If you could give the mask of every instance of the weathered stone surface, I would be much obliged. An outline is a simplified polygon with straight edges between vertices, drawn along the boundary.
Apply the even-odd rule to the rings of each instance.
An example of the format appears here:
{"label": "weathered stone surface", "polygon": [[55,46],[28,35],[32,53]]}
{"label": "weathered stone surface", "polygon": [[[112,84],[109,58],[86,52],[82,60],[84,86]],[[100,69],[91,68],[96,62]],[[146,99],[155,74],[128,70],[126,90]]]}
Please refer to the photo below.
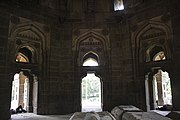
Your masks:
{"label": "weathered stone surface", "polygon": [[[124,1],[125,10],[119,11],[113,11],[113,1],[105,0],[94,1],[86,0],[79,0],[75,1],[65,0],[60,1],[58,0],[29,0],[21,1],[11,0],[7,1],[3,0],[0,4],[0,74],[1,78],[0,97],[3,103],[0,109],[0,119],[7,119],[11,117],[9,112],[11,97],[11,88],[14,74],[24,70],[32,71],[29,73],[37,76],[38,84],[38,88],[35,93],[38,93],[37,102],[37,114],[62,114],[71,113],[77,111],[81,111],[81,80],[86,74],[88,70],[96,72],[97,76],[100,76],[102,80],[102,88],[103,110],[110,110],[115,106],[122,104],[130,104],[135,105],[139,108],[145,110],[148,108],[154,109],[153,88],[151,82],[154,68],[160,68],[165,71],[169,72],[172,86],[172,91],[173,99],[172,101],[174,110],[180,110],[180,101],[179,103],[180,89],[179,73],[180,65],[180,26],[180,2],[176,0],[171,1],[167,0],[136,0]],[[161,46],[165,51],[167,58],[165,61],[154,62],[152,61],[146,62],[146,52],[154,46]],[[27,47],[32,52],[33,62],[29,64],[15,63],[15,57],[18,51],[21,47]],[[84,69],[82,66],[83,59],[87,52],[93,52],[97,55],[101,66]],[[145,75],[149,74],[149,95],[145,94]],[[31,108],[33,103],[33,79],[31,82],[30,102]],[[92,38],[99,44],[86,44],[82,43]],[[150,99],[145,99],[148,95]]]}
{"label": "weathered stone surface", "polygon": [[84,112],[76,112],[71,116],[70,120],[116,120],[109,112],[105,111],[103,112],[96,112],[98,113],[92,112],[86,112],[88,113]]}
{"label": "weathered stone surface", "polygon": [[134,106],[130,105],[120,105],[115,107],[111,110],[111,114],[118,120],[122,120],[124,113],[129,112],[142,112],[142,110]]}
{"label": "weathered stone surface", "polygon": [[122,120],[173,120],[169,118],[161,115],[154,112],[128,112],[124,113],[124,115],[122,116]]}

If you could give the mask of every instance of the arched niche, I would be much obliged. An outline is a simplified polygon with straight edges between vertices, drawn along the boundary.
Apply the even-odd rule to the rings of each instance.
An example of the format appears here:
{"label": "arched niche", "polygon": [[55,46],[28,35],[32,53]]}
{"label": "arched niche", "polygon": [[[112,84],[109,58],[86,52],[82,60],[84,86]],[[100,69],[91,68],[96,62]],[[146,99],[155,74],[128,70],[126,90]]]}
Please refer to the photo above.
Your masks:
{"label": "arched niche", "polygon": [[[153,98],[153,92],[152,94],[153,87],[152,83],[153,77],[151,69],[158,68],[167,68],[168,71],[171,71],[171,66],[170,68],[171,62],[172,46],[172,34],[171,25],[161,21],[161,17],[159,16],[160,17],[153,18],[150,20],[143,21],[132,27],[132,35],[131,33],[133,52],[132,50],[134,60],[134,64],[135,80],[138,80],[145,86],[144,89],[143,93],[141,94],[143,98],[147,98],[146,99],[146,103],[147,107],[141,106],[148,110],[150,109],[154,109],[155,104],[155,100],[151,98]],[[166,58],[165,60],[157,61],[153,61],[154,57],[160,52],[164,52],[164,54]],[[145,100],[145,99],[143,99],[141,100]],[[149,73],[148,75],[146,74]]]}
{"label": "arched niche", "polygon": [[73,39],[73,43],[72,44],[73,48],[72,48],[74,52],[75,58],[77,62],[78,66],[81,66],[85,55],[89,53],[91,53],[97,56],[98,56],[98,61],[101,61],[101,65],[105,65],[109,59],[104,59],[109,56],[109,44],[107,36],[103,35],[100,31],[92,30],[84,30],[84,32],[80,31],[75,31]]}
{"label": "arched niche", "polygon": [[[43,57],[42,54],[43,52],[46,48],[46,43],[48,42],[45,42],[47,38],[46,36],[40,27],[32,22],[28,23],[21,23],[16,25],[11,28],[9,33],[10,53],[11,55],[16,55],[18,51],[24,47],[25,48],[29,49],[32,53],[32,62],[35,62],[42,63],[44,55]],[[13,56],[10,57],[11,60]],[[36,56],[34,55],[37,54]]]}
{"label": "arched niche", "polygon": [[[78,111],[82,110],[81,109],[81,84],[81,79],[87,75],[87,72],[94,71],[96,75],[101,75],[101,81],[103,81],[103,85],[102,87],[104,91],[108,90],[106,89],[110,82],[108,78],[110,74],[106,74],[109,73],[109,69],[108,68],[110,64],[109,65],[110,57],[110,46],[108,30],[102,29],[74,29],[73,31],[73,35],[72,48],[74,60],[75,76],[75,84],[77,84],[77,87],[75,88],[78,92],[76,94],[77,97],[75,103],[74,103],[76,106]],[[99,66],[90,66],[86,67],[82,66],[83,62],[88,58],[92,58],[97,61]],[[104,97],[101,101],[106,102],[110,100],[109,96],[108,98]],[[104,103],[105,107],[107,106]],[[107,92],[102,92],[105,93]]]}
{"label": "arched niche", "polygon": [[142,63],[146,61],[145,59],[146,57],[146,50],[150,49],[154,46],[161,46],[166,54],[167,59],[170,59],[171,57],[171,44],[172,34],[171,30],[169,26],[161,22],[155,21],[151,21],[151,20],[145,23],[145,24],[141,26],[141,28],[137,31],[136,32],[134,36],[135,44],[135,57],[137,58],[137,62],[138,62]]}
{"label": "arched niche", "polygon": [[[12,81],[12,77],[9,78],[9,74],[14,72],[21,71],[31,71],[30,74],[29,72],[31,80],[30,79],[29,82],[31,92],[31,101],[29,111],[34,111],[34,113],[40,113],[44,112],[44,111],[37,108],[37,104],[39,100],[37,96],[38,92],[33,93],[35,92],[33,91],[38,91],[38,86],[43,86],[41,83],[43,80],[47,79],[48,73],[47,68],[49,67],[49,63],[47,62],[49,59],[49,39],[50,35],[48,26],[45,25],[25,18],[19,17],[11,16],[10,24],[9,25],[9,29],[7,58],[7,78]],[[25,56],[29,58],[29,63],[25,64],[21,62],[16,62],[15,58],[19,53],[23,53]],[[41,81],[39,85],[38,81]]]}

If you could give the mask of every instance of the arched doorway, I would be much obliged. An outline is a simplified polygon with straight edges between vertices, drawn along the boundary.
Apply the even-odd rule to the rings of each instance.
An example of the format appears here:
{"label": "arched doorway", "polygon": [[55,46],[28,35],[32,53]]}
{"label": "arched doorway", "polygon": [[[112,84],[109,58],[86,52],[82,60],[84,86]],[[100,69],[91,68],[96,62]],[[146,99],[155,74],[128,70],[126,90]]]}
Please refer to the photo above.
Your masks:
{"label": "arched doorway", "polygon": [[11,108],[10,106],[11,113],[13,113],[17,112],[16,109],[20,106],[22,106],[23,110],[26,110],[20,112],[30,112],[37,113],[37,108],[38,90],[38,85],[37,76],[36,76],[33,74],[31,74],[31,70],[25,69],[27,70],[23,70],[23,69],[19,72],[18,72],[13,76],[11,92]]}
{"label": "arched doorway", "polygon": [[154,107],[157,109],[165,105],[172,105],[172,99],[171,84],[168,72],[163,72],[160,68],[157,73],[153,76],[153,95],[155,98],[155,100],[157,105]]}
{"label": "arched doorway", "polygon": [[95,73],[91,72],[88,72],[86,77],[82,78],[81,87],[81,111],[84,112],[91,112],[89,111],[101,112],[102,110],[102,87],[101,87],[102,85],[99,77],[95,76]]}
{"label": "arched doorway", "polygon": [[[12,79],[11,98],[11,106],[10,108],[12,113],[17,112],[16,109],[20,106],[27,112],[32,112],[37,113],[37,99],[38,87],[38,83],[37,78],[35,74],[32,74],[31,64],[34,62],[33,55],[34,55],[33,50],[30,46],[21,46],[17,51],[15,55],[14,62],[14,66],[13,71],[15,71],[15,73],[13,77],[10,79]],[[20,112],[22,112],[21,110]],[[14,110],[16,111],[13,111]]]}
{"label": "arched doorway", "polygon": [[28,86],[27,82],[28,84],[27,80],[28,82],[28,77],[22,74],[24,73],[21,72],[20,73],[16,73],[14,76],[14,79],[12,83],[12,87],[11,98],[11,109],[14,109],[15,110],[19,105],[23,105],[22,106],[26,111],[27,109],[27,101],[28,103],[27,98],[28,94],[27,93]]}
{"label": "arched doorway", "polygon": [[[77,94],[76,92],[74,104],[76,107],[75,111],[82,111],[82,84],[82,80],[85,76],[89,76],[88,73],[94,73],[94,76],[99,77],[101,85],[101,103],[98,105],[103,107],[100,108],[104,110],[108,110],[110,109],[110,105],[105,103],[110,103],[110,97],[107,97],[110,92],[111,90],[108,89],[108,87],[111,82],[108,78],[110,77],[108,73],[109,73],[109,64],[110,58],[109,54],[110,48],[109,39],[107,30],[99,29],[74,29],[73,36],[73,38],[72,49],[74,53],[75,77],[75,83],[78,87],[74,88],[79,92]],[[105,96],[106,93],[106,98],[102,96]],[[79,96],[78,98],[76,97]]]}
{"label": "arched doorway", "polygon": [[22,73],[24,72],[19,72],[21,73],[16,73],[14,76],[14,78],[12,82],[12,86],[11,99],[11,107],[10,109],[16,110],[17,107],[21,105],[24,110],[28,111],[29,95],[29,78]]}
{"label": "arched doorway", "polygon": [[167,57],[162,47],[160,46],[154,46],[154,47],[146,52],[147,54],[146,59],[147,65],[149,61],[151,64],[152,65],[148,67],[152,70],[148,73],[145,78],[146,96],[146,100],[147,110],[152,110],[156,109],[163,110],[172,110],[172,96],[171,85],[171,81],[170,76],[168,72],[163,70],[163,68],[166,68],[168,71],[167,62]]}
{"label": "arched doorway", "polygon": [[[96,76],[94,71],[87,71],[87,75],[86,76],[82,78],[81,85],[81,111],[84,112],[88,112],[93,111],[98,112],[102,111],[102,86],[100,78]],[[95,67],[99,66],[98,61],[98,56],[95,55],[95,53],[89,53],[85,55],[83,61],[83,65],[81,66],[88,67]]]}
{"label": "arched doorway", "polygon": [[[8,44],[7,53],[8,53],[7,57],[8,59],[7,63],[8,67],[7,74],[8,72],[7,76],[11,82],[15,73],[18,73],[23,71],[23,75],[25,71],[25,76],[27,76],[29,80],[29,98],[28,109],[27,111],[39,114],[47,113],[46,110],[48,109],[38,109],[38,106],[43,106],[44,102],[37,102],[41,99],[37,99],[42,97],[40,93],[38,96],[39,91],[38,90],[40,84],[41,86],[45,85],[46,84],[41,84],[41,80],[47,79],[48,74],[47,69],[49,65],[48,61],[50,56],[49,55],[49,39],[50,37],[49,26],[39,23],[39,22],[24,18],[11,15],[10,19],[11,18],[15,18],[19,20],[18,24],[11,21],[10,22],[9,29]],[[9,100],[9,108],[7,109],[10,109],[10,97]],[[48,29],[43,29],[45,27]],[[43,107],[47,107],[49,106],[45,106]],[[8,88],[11,89],[11,87]]]}

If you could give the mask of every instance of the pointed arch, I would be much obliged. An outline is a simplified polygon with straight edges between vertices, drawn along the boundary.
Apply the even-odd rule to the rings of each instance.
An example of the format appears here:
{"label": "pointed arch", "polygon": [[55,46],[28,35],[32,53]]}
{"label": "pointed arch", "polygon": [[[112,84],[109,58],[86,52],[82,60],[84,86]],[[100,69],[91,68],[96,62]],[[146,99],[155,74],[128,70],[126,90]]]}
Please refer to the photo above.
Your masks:
{"label": "pointed arch", "polygon": [[169,33],[172,33],[170,27],[167,25],[161,22],[150,20],[149,21],[144,23],[136,33],[135,36],[136,44],[137,44],[139,39],[137,39],[141,37],[140,36],[148,31],[148,30],[153,29],[159,30],[164,32],[166,36],[170,37],[169,38],[172,36],[169,36]]}
{"label": "pointed arch", "polygon": [[90,51],[86,53],[83,57],[83,61],[81,62],[83,62],[89,58],[93,58],[96,62],[97,61],[98,64],[99,62],[99,58],[98,54],[92,51]]}
{"label": "pointed arch", "polygon": [[77,37],[73,39],[72,48],[74,51],[78,51],[80,43],[85,40],[91,38],[93,38],[99,41],[100,41],[103,46],[104,50],[108,49],[106,50],[110,49],[110,45],[108,40],[105,36],[98,32],[93,30],[89,30],[83,33]]}
{"label": "pointed arch", "polygon": [[[45,52],[47,48],[48,50],[49,39],[48,41],[49,35],[44,33],[48,33],[46,32],[42,29],[43,25],[39,24],[40,23],[33,22],[24,18],[21,18],[22,22],[18,24],[14,24],[12,23],[10,24],[9,35],[9,45],[11,45],[7,47],[9,47],[9,60],[13,60],[14,55],[16,55],[19,49],[23,47],[27,47],[33,54],[33,57],[36,59],[32,60],[39,63],[41,63],[43,62],[43,58],[47,56],[47,54],[43,54],[41,53]],[[22,42],[22,41],[26,41],[26,42]],[[28,40],[30,42],[27,42]],[[38,48],[37,46],[38,44]]]}
{"label": "pointed arch", "polygon": [[[45,41],[46,37],[46,36],[43,31],[39,26],[32,22],[28,22],[27,24],[26,22],[24,23],[18,24],[14,26],[10,29],[9,35],[11,38],[14,37],[19,37],[17,36],[21,37],[25,37],[29,38],[27,37],[32,37],[33,39],[33,36],[35,40],[36,39],[38,38],[38,40],[40,40]],[[31,36],[29,36],[25,33],[30,32],[31,32]],[[24,32],[24,34],[20,34],[23,32]]]}
{"label": "pointed arch", "polygon": [[96,59],[92,58],[88,58],[85,60],[84,61],[82,66],[99,66],[99,65]]}
{"label": "pointed arch", "polygon": [[[163,44],[164,51],[166,54],[168,59],[172,57],[170,55],[171,50],[170,41],[168,40],[172,39],[172,34],[171,34],[172,32],[169,26],[161,22],[149,20],[149,21],[144,24],[135,34],[134,36],[135,44],[135,56],[139,62],[143,62],[144,60],[144,56],[142,56],[146,53],[144,53],[148,48],[149,50],[148,46],[150,47],[150,46]],[[145,39],[157,38],[159,37],[163,37],[164,40],[162,44],[160,39],[155,42],[156,41],[151,41],[149,44],[151,45],[145,46],[142,47],[142,41],[147,40]]]}

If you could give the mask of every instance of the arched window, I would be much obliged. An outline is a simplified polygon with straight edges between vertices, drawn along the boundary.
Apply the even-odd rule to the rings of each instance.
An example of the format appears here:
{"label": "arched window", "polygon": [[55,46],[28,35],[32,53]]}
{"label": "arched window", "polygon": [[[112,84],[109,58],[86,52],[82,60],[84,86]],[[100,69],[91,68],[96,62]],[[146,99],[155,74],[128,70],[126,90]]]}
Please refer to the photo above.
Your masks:
{"label": "arched window", "polygon": [[27,58],[28,57],[23,54],[19,52],[16,56],[16,62],[25,62],[29,63],[29,59]]}
{"label": "arched window", "polygon": [[146,52],[146,62],[155,61],[165,60],[166,58],[164,50],[162,46],[154,46],[153,48],[149,48]]}
{"label": "arched window", "polygon": [[154,55],[153,61],[157,61],[164,60],[166,59],[165,55],[163,51],[158,52],[155,56]]}
{"label": "arched window", "polygon": [[123,10],[124,9],[123,0],[114,0],[114,11]]}
{"label": "arched window", "polygon": [[20,62],[31,63],[32,59],[32,53],[28,48],[24,47],[22,48],[20,48],[17,53],[16,56],[15,60],[16,62]]}
{"label": "arched window", "polygon": [[86,59],[83,63],[83,66],[98,66],[98,63],[96,59],[92,58],[90,58]]}
{"label": "arched window", "polygon": [[83,62],[82,66],[99,66],[99,59],[97,55],[93,52],[90,52],[86,54],[83,58]]}

